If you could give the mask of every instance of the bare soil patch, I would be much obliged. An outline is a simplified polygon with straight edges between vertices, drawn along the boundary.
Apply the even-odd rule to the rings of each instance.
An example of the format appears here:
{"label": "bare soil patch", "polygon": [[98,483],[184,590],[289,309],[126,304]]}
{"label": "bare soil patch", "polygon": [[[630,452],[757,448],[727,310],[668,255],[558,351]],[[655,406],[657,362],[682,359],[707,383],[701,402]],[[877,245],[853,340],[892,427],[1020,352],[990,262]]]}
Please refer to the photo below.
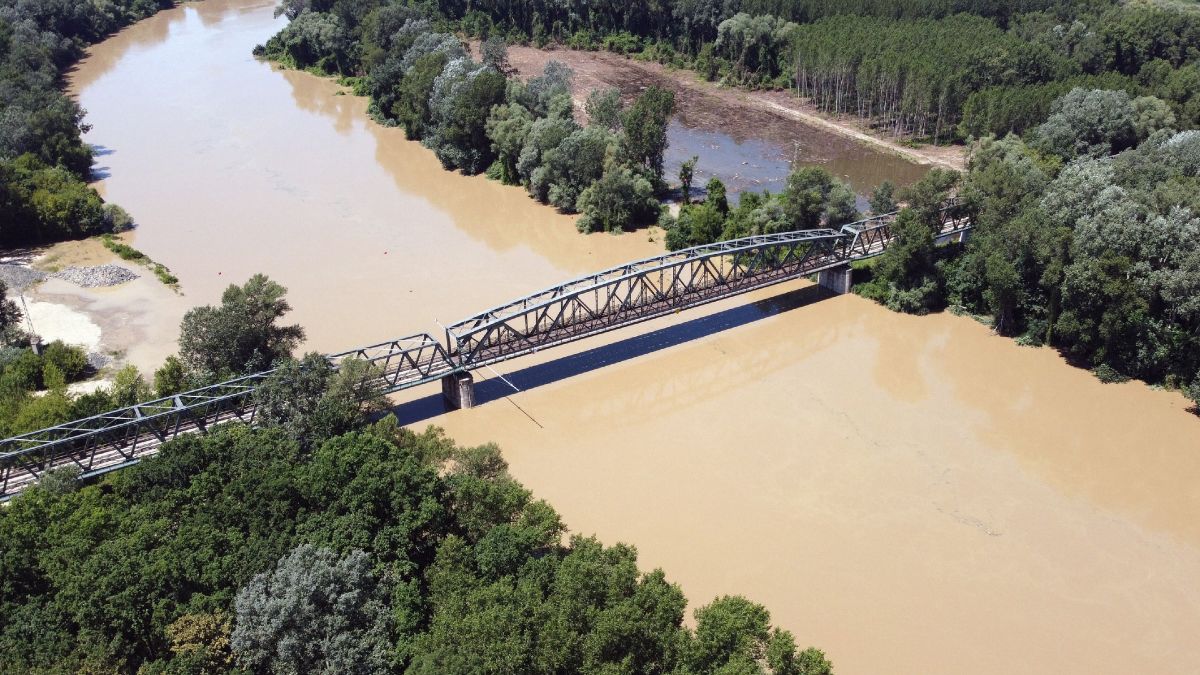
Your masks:
{"label": "bare soil patch", "polygon": [[821,142],[820,137],[835,135],[917,163],[961,170],[965,168],[965,149],[960,146],[933,146],[909,147],[894,139],[881,136],[855,118],[829,116],[785,91],[747,91],[703,81],[692,71],[671,69],[657,63],[639,61],[608,52],[591,52],[557,48],[544,50],[521,46],[509,46],[509,60],[519,76],[526,79],[540,73],[551,59],[563,62],[575,72],[573,96],[580,119],[587,94],[596,89],[616,87],[629,99],[653,83],[675,92],[680,121],[687,127],[717,130],[729,135],[739,143],[751,138],[777,142],[793,139],[799,134],[819,149],[837,143],[831,137]]}

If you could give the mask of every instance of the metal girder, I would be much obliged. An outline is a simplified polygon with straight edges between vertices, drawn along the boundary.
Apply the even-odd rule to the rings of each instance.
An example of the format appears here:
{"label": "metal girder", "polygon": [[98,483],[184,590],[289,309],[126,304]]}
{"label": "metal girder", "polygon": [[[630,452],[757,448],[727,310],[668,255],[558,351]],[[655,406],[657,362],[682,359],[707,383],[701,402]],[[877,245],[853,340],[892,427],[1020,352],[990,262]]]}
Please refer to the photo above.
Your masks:
{"label": "metal girder", "polygon": [[[895,212],[841,226],[840,230],[818,229],[753,236],[698,246],[640,260],[565,282],[447,326],[445,344],[424,333],[327,356],[335,367],[348,360],[362,360],[379,366],[381,391],[391,393],[544,349],[878,255],[888,248]],[[254,392],[275,370],[266,370],[176,395],[131,406],[0,441],[0,501],[7,500],[54,468],[76,466],[84,478],[131,466],[172,439],[187,433],[205,433],[212,427],[228,421],[254,422]],[[941,210],[937,237],[945,237],[968,230],[972,225],[955,200]]]}

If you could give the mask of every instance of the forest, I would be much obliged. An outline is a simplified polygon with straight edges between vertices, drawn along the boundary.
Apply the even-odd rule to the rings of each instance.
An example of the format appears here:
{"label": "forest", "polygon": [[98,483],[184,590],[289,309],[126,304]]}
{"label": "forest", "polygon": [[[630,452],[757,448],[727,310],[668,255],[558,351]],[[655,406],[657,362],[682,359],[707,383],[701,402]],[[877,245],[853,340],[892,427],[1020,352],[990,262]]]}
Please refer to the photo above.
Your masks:
{"label": "forest", "polygon": [[80,139],[87,127],[82,109],[62,91],[64,70],[82,56],[84,48],[122,27],[174,4],[171,0],[111,0],[101,3],[55,0],[35,2],[0,0],[0,215],[0,246],[9,247],[81,238],[131,227],[131,219],[118,205],[106,204],[89,185],[94,150]]}
{"label": "forest", "polygon": [[772,626],[765,607],[737,596],[720,597],[694,610],[692,624],[684,625],[686,598],[661,570],[639,570],[635,548],[568,533],[556,511],[513,480],[496,446],[459,447],[433,428],[421,434],[398,427],[364,363],[335,370],[320,355],[290,357],[302,329],[280,323],[288,307],[281,287],[260,275],[227,291],[220,305],[198,308],[185,317],[176,366],[159,371],[155,382],[259,368],[265,360],[279,367],[256,393],[257,425],[225,424],[210,434],[181,437],[141,464],[84,485],[70,469],[51,473],[0,511],[0,673],[54,672],[221,673],[624,673],[828,675],[833,667],[817,648],[798,649],[793,634]]}
{"label": "forest", "polygon": [[[1049,116],[1022,136],[986,137],[972,146],[967,173],[935,169],[909,188],[897,191],[885,181],[870,198],[870,212],[883,215],[902,207],[892,228],[896,239],[882,256],[857,264],[855,291],[899,311],[917,314],[946,310],[973,315],[1024,344],[1054,346],[1073,364],[1091,370],[1105,382],[1134,378],[1180,390],[1200,407],[1200,130],[1183,129],[1168,103],[1153,97],[1132,98],[1123,90],[1074,88],[1051,103]],[[859,218],[851,191],[820,166],[795,169],[780,194],[746,193],[732,206],[719,180],[710,180],[703,199],[683,204],[678,217],[663,216],[667,246],[674,249],[748,235],[837,226]],[[966,243],[935,244],[940,209],[952,195],[975,225]]]}
{"label": "forest", "polygon": [[623,3],[530,2],[441,0],[438,15],[466,33],[483,37],[497,33],[512,41],[611,50],[694,70],[706,78],[743,86],[790,89],[830,113],[854,115],[883,132],[940,143],[1025,130],[1045,116],[1053,100],[1075,86],[1120,88],[1134,96],[1151,94],[1169,102],[1177,116],[1192,125],[1200,123],[1200,65],[1200,13],[1144,2],[1121,3],[1111,0],[1001,2],[936,0],[834,2],[829,0],[679,0],[636,5],[629,12]]}
{"label": "forest", "polygon": [[304,3],[290,3],[280,9],[296,18],[254,53],[292,66],[334,74],[366,73],[365,77],[348,80],[371,97],[371,112],[382,124],[403,126],[406,136],[431,148],[445,168],[471,174],[486,173],[494,179],[524,187],[532,197],[567,213],[582,213],[578,223],[580,231],[617,230],[655,223],[660,209],[656,195],[664,189],[663,166],[667,126],[674,109],[674,94],[654,86],[626,105],[615,92],[596,92],[587,104],[588,125],[578,124],[570,92],[571,70],[552,60],[543,74],[524,82],[510,76],[505,40],[494,37],[481,43],[479,61],[468,52],[457,35],[441,32],[418,10],[398,3],[377,8],[363,16],[358,5],[345,12],[317,12]]}

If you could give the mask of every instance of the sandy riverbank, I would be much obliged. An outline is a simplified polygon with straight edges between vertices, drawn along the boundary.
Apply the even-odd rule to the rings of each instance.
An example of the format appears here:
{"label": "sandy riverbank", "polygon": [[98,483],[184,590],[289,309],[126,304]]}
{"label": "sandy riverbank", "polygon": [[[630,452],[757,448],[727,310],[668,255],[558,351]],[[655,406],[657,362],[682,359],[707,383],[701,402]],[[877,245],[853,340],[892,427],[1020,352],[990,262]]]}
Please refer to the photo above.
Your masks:
{"label": "sandy riverbank", "polygon": [[8,293],[21,304],[27,318],[27,326],[45,342],[57,340],[82,347],[90,353],[104,355],[115,368],[132,363],[145,373],[151,373],[174,349],[176,332],[180,321],[190,302],[161,283],[149,270],[120,259],[96,239],[63,242],[31,252],[12,261],[51,274],[67,267],[91,267],[101,265],[114,265],[128,269],[139,277],[115,286],[87,288],[56,278],[49,278],[21,292]]}

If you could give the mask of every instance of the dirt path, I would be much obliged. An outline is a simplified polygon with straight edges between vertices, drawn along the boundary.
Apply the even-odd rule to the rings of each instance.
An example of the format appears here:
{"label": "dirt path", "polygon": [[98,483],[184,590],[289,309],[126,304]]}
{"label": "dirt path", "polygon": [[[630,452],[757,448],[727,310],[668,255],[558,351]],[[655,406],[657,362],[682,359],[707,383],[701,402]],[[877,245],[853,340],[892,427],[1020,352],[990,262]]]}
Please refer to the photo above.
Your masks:
{"label": "dirt path", "polygon": [[563,49],[540,50],[532,47],[509,46],[509,61],[523,79],[538,75],[550,59],[562,61],[575,72],[573,95],[580,114],[587,94],[595,89],[616,87],[630,97],[651,84],[667,86],[676,92],[680,115],[685,124],[719,129],[739,140],[795,131],[795,123],[848,138],[871,148],[889,153],[916,163],[960,170],[965,169],[965,150],[960,146],[924,146],[913,148],[873,133],[855,118],[827,116],[785,91],[745,91],[700,80],[692,71],[669,69],[657,63],[638,61],[607,52],[592,52]]}

